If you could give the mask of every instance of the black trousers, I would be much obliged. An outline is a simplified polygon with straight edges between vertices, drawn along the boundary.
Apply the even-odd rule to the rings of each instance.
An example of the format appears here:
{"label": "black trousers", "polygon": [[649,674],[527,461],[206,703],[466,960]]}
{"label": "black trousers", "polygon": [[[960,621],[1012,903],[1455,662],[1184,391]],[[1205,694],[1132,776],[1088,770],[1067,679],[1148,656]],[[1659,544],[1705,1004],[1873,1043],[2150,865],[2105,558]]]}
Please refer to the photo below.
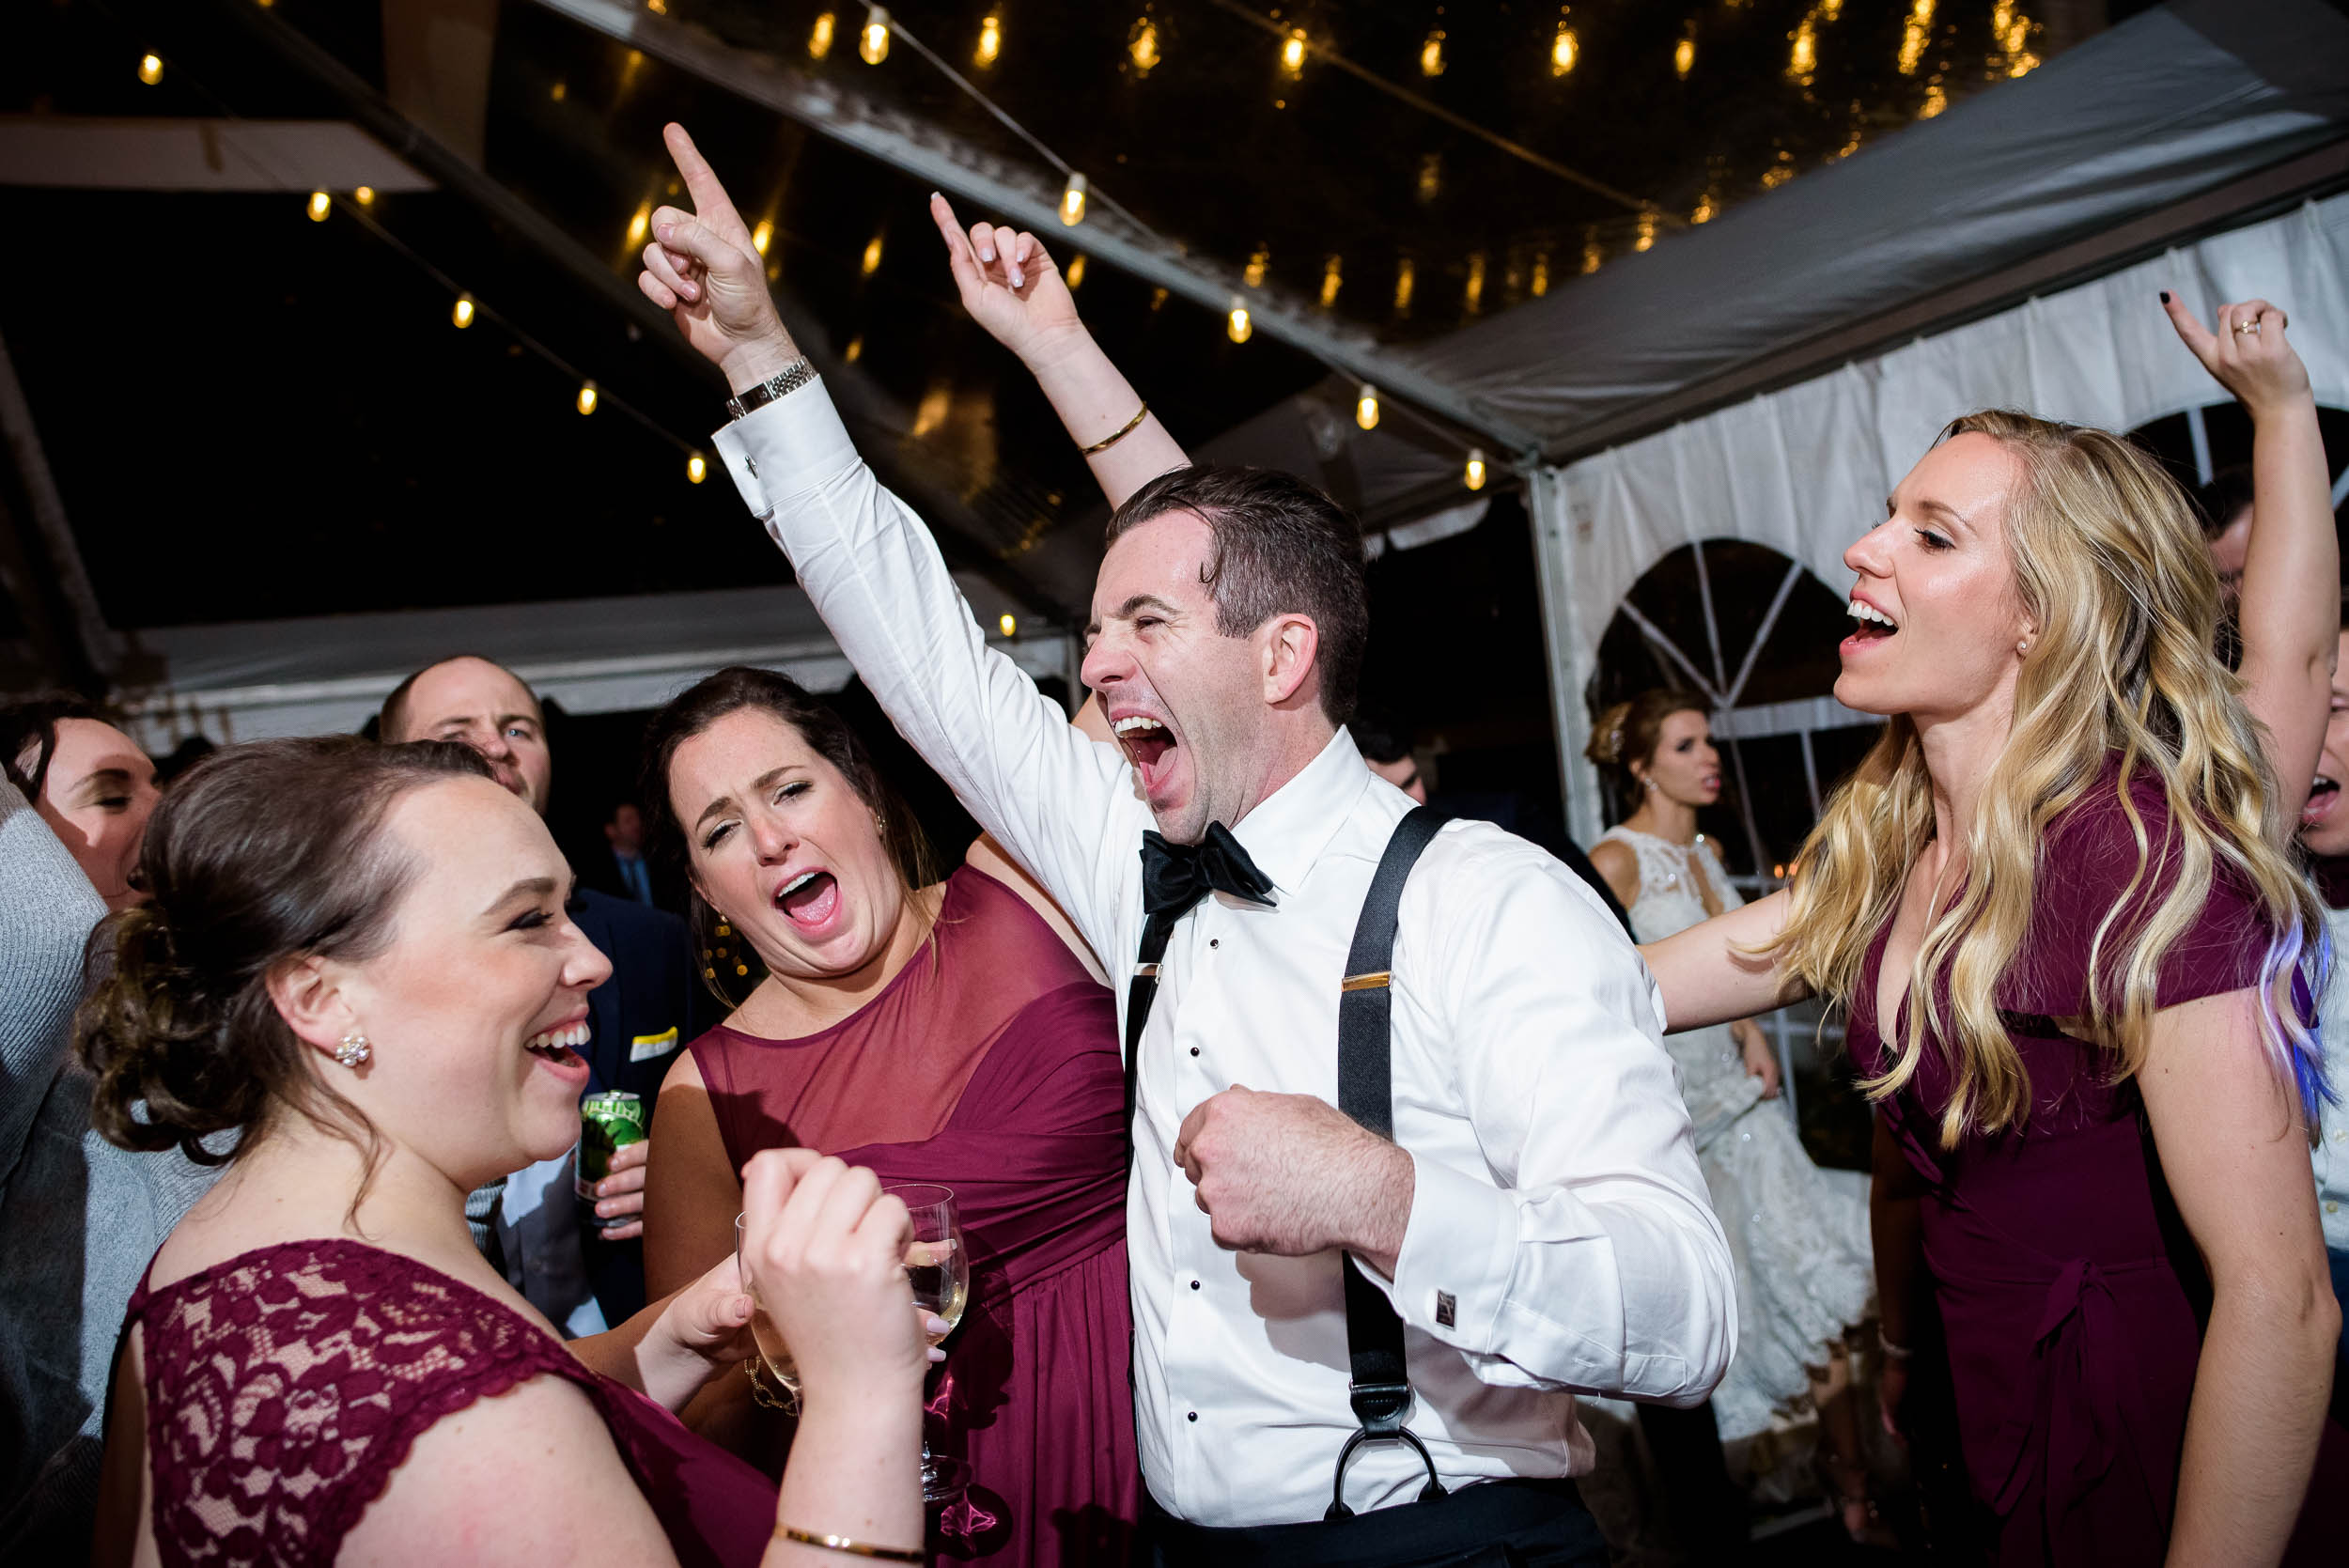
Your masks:
{"label": "black trousers", "polygon": [[1603,1538],[1571,1480],[1507,1480],[1467,1486],[1437,1500],[1395,1505],[1342,1520],[1235,1529],[1201,1527],[1175,1520],[1144,1493],[1139,1568],[1606,1568],[1610,1559]]}

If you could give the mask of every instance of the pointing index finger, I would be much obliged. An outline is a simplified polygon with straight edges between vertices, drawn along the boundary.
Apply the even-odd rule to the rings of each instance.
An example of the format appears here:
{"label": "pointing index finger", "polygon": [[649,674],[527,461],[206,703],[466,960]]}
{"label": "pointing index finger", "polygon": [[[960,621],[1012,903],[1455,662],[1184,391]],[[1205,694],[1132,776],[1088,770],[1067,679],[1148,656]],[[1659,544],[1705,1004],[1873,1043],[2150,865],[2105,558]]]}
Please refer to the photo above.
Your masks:
{"label": "pointing index finger", "polygon": [[674,122],[664,127],[663,139],[692,200],[697,217],[708,227],[727,239],[748,242],[748,231],[717,177],[682,126]]}

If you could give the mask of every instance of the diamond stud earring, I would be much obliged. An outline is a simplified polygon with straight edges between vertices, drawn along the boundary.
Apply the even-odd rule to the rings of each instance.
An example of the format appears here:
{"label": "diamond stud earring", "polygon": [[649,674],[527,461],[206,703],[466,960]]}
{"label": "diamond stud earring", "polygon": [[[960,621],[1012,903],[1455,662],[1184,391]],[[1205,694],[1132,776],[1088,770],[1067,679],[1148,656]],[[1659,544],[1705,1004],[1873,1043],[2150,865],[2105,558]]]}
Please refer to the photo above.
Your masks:
{"label": "diamond stud earring", "polygon": [[353,1032],[343,1036],[334,1058],[340,1065],[354,1070],[371,1059],[371,1045],[364,1034]]}

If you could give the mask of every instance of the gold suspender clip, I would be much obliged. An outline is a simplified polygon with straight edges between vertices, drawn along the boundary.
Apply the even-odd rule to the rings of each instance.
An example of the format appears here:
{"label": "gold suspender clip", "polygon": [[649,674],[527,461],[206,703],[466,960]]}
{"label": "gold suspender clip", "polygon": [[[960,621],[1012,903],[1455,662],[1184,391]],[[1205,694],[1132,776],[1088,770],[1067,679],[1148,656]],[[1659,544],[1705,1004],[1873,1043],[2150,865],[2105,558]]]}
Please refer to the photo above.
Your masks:
{"label": "gold suspender clip", "polygon": [[1138,978],[1156,978],[1159,971],[1160,966],[1156,963],[1137,963],[1133,974]]}

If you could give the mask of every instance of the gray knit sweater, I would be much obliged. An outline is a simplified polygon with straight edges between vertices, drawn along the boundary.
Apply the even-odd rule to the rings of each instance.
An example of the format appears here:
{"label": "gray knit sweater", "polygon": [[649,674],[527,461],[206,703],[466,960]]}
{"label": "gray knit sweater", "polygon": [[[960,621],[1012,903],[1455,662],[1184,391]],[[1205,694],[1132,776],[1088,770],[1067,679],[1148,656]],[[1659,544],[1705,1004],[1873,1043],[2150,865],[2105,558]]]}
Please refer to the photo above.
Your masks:
{"label": "gray knit sweater", "polygon": [[90,1128],[91,1078],[70,1055],[70,1022],[81,994],[83,946],[105,908],[69,853],[17,789],[0,780],[0,1562],[84,1560],[96,1501],[98,1463],[111,1358],[128,1300],[157,1248],[216,1174],[178,1154],[134,1155],[109,1144]]}

